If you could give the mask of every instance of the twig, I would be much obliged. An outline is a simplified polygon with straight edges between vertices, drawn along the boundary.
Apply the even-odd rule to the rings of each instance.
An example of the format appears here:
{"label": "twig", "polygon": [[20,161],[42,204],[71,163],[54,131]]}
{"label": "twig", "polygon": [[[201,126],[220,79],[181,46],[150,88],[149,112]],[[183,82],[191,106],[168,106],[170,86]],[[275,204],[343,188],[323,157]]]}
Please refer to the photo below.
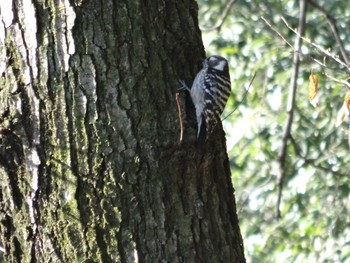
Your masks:
{"label": "twig", "polygon": [[[294,49],[292,45],[288,42],[288,40],[284,38],[282,34],[275,28],[272,26],[270,22],[265,19],[262,15],[261,18],[273,32],[277,34],[286,44]],[[339,69],[337,68],[331,68],[327,66],[325,62],[322,62],[315,58],[309,55],[308,56],[309,58],[316,63],[322,67],[331,70],[335,70],[339,71]],[[332,80],[343,84],[349,88],[350,88],[350,83],[345,80],[340,80],[326,73],[325,72],[325,76]],[[302,52],[298,53],[304,57],[306,56],[302,53]]]}
{"label": "twig", "polygon": [[269,26],[271,30],[277,34],[282,40],[292,48],[294,48],[284,37],[280,32],[276,29],[262,16],[261,15],[261,19]]}
{"label": "twig", "polygon": [[[237,204],[237,214],[239,214],[242,210],[242,209],[246,207],[246,205],[245,205],[249,200],[253,193],[257,190],[267,185],[271,180],[274,176],[273,174],[270,174],[266,181],[257,186],[252,189],[244,200],[239,204]],[[239,200],[242,198],[240,197],[237,199]]]}
{"label": "twig", "polygon": [[179,100],[179,94],[177,91],[176,96],[176,100],[178,112],[180,127],[180,143],[182,143],[183,139],[183,126],[182,119],[181,108]]}
{"label": "twig", "polygon": [[229,12],[236,0],[231,0],[226,7],[223,12],[221,17],[216,24],[216,25],[205,27],[201,27],[202,32],[203,31],[207,31],[216,30],[220,31],[221,28],[229,13]]}
{"label": "twig", "polygon": [[331,53],[327,50],[311,41],[311,40],[300,35],[299,32],[298,32],[290,26],[289,25],[287,21],[282,17],[281,18],[282,20],[290,30],[294,32],[297,36],[317,49],[327,56],[331,58],[341,65],[349,69],[348,65],[340,59],[334,54]]}
{"label": "twig", "polygon": [[345,80],[340,80],[326,73],[325,72],[325,76],[336,82],[340,83],[344,85],[349,89],[350,89],[350,83]]}
{"label": "twig", "polygon": [[305,164],[308,164],[317,169],[319,169],[323,171],[331,173],[337,176],[345,176],[341,172],[335,171],[330,168],[328,168],[319,164],[315,163],[316,160],[310,159],[303,155],[295,140],[292,136],[290,136],[290,140],[294,149],[295,154],[301,159],[304,160]]}
{"label": "twig", "polygon": [[326,18],[328,23],[330,26],[332,32],[336,40],[343,58],[347,65],[350,66],[350,62],[349,57],[344,47],[343,42],[340,37],[338,29],[335,23],[335,19],[321,6],[317,3],[312,0],[308,0],[308,2],[322,13],[323,13]]}
{"label": "twig", "polygon": [[255,72],[250,82],[242,99],[238,104],[233,110],[232,112],[231,112],[226,116],[222,119],[222,121],[229,117],[230,115],[236,111],[239,105],[243,103],[246,98],[250,88],[256,76],[256,72]]}
{"label": "twig", "polygon": [[306,0],[300,0],[300,11],[299,24],[297,33],[297,37],[295,43],[295,51],[293,58],[293,71],[290,86],[288,102],[287,108],[288,118],[285,129],[282,142],[282,146],[281,151],[279,155],[279,169],[280,167],[279,175],[277,179],[277,188],[278,194],[277,198],[276,213],[277,218],[281,218],[280,207],[282,195],[283,186],[283,182],[286,175],[286,168],[287,148],[291,133],[291,129],[293,121],[295,105],[295,100],[297,85],[297,81],[299,69],[300,59],[299,55],[301,48],[305,26],[306,14],[307,4]]}
{"label": "twig", "polygon": [[[294,48],[286,39],[273,25],[263,17],[261,15],[261,18],[273,32],[277,34],[286,44],[294,49]],[[322,62],[315,58],[309,55],[304,55],[300,50],[299,55],[301,55],[303,57],[307,57],[311,59],[313,61],[318,64],[322,67],[333,70],[335,70],[339,71],[339,69],[337,68],[331,68],[326,65],[325,62]]]}

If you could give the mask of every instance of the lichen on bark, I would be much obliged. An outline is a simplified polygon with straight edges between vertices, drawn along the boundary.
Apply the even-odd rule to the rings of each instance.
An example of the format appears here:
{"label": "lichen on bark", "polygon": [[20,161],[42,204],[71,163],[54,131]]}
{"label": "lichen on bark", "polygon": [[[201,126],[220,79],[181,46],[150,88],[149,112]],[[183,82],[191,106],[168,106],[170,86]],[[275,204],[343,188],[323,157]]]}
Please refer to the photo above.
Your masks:
{"label": "lichen on bark", "polygon": [[[2,16],[0,54],[6,54],[0,62],[2,88],[0,93],[0,164],[1,188],[0,192],[1,240],[7,261],[32,262],[159,262],[190,262],[210,260],[244,262],[242,243],[238,225],[223,132],[218,128],[217,138],[201,148],[195,147],[195,131],[186,121],[185,144],[178,145],[178,116],[174,100],[178,78],[192,79],[201,63],[187,63],[197,61],[204,55],[197,18],[197,7],[194,1],[110,1],[36,1],[13,1],[12,15]],[[6,5],[1,2],[1,10]]]}

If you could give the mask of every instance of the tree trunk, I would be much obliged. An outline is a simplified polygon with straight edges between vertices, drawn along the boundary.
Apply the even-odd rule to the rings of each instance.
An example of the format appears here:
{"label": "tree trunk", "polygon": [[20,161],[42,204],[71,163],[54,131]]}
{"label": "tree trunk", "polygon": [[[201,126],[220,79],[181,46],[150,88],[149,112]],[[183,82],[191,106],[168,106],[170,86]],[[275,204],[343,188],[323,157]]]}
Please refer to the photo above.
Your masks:
{"label": "tree trunk", "polygon": [[[4,258],[10,262],[244,262],[243,245],[238,223],[224,136],[221,126],[204,146],[195,146],[195,129],[185,120],[185,142],[179,145],[179,122],[175,99],[179,79],[185,79],[190,84],[200,66],[200,60],[204,54],[197,18],[197,6],[194,0],[170,1],[101,0],[51,1],[8,0],[0,2],[1,13],[0,36],[0,184],[1,246]],[[184,97],[180,99],[184,110]]]}

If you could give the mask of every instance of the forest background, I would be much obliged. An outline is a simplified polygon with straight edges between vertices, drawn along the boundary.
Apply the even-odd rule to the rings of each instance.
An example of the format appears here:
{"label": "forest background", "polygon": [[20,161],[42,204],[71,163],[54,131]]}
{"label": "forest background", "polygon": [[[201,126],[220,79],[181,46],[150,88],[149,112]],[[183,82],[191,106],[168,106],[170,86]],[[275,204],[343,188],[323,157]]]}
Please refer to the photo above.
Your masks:
{"label": "forest background", "polygon": [[[301,10],[299,1],[200,1],[199,15],[206,53],[219,53],[228,58],[231,66],[232,94],[225,116],[237,107],[236,111],[223,121],[227,137],[233,184],[236,190],[237,208],[248,262],[346,262],[350,260],[349,179],[349,134],[348,109],[345,100],[349,88],[350,6],[348,1],[307,1],[306,11]],[[309,96],[315,96],[316,87],[318,104],[315,108],[310,102]],[[298,31],[304,36],[298,43]],[[256,73],[253,85],[248,86]],[[295,61],[295,54],[299,54],[299,61]],[[249,88],[246,98],[244,93]]]}

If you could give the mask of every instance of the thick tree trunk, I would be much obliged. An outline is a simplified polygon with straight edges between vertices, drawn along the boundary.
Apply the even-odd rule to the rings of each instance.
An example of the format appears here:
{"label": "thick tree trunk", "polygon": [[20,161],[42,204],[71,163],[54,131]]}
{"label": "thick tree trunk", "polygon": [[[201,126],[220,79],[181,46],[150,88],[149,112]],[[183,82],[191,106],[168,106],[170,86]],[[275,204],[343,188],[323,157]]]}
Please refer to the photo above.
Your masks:
{"label": "thick tree trunk", "polygon": [[8,262],[135,262],[244,262],[243,245],[239,229],[224,137],[221,126],[205,146],[195,146],[195,130],[186,123],[185,143],[178,144],[179,128],[175,99],[178,79],[192,80],[204,54],[197,18],[197,5],[193,0],[177,1],[111,1],[69,0],[55,1],[6,0],[0,2],[1,13],[0,36],[0,185],[1,245],[4,256]]}

